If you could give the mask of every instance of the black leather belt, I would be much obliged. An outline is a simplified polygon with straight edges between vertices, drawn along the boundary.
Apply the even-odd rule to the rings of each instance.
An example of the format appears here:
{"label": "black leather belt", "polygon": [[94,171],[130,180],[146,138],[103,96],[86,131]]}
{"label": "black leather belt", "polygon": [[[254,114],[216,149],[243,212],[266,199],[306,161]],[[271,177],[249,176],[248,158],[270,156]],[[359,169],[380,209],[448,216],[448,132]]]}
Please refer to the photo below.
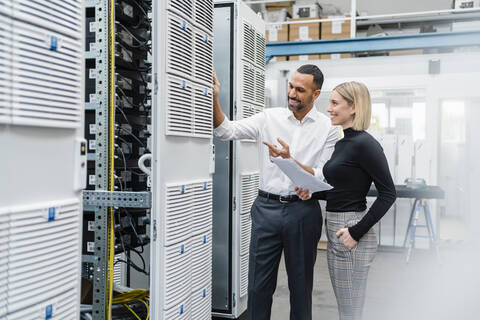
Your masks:
{"label": "black leather belt", "polygon": [[281,201],[279,202],[284,203],[294,202],[300,200],[300,198],[296,195],[280,196],[282,195],[273,194],[260,190],[259,189],[258,195],[265,198],[275,200]]}

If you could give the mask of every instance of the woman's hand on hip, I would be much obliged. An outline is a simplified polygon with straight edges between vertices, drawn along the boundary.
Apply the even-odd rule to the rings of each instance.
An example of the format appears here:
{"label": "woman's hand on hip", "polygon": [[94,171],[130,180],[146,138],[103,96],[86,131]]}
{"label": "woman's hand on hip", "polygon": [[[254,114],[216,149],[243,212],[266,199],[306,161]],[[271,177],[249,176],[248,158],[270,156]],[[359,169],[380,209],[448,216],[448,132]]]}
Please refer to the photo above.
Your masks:
{"label": "woman's hand on hip", "polygon": [[338,238],[342,237],[343,242],[346,247],[350,250],[351,250],[356,247],[356,245],[359,243],[354,239],[352,238],[349,232],[348,228],[342,228],[336,233],[336,237]]}
{"label": "woman's hand on hip", "polygon": [[308,200],[312,198],[312,194],[310,194],[308,189],[303,189],[299,187],[295,187],[295,190],[298,197],[302,200]]}

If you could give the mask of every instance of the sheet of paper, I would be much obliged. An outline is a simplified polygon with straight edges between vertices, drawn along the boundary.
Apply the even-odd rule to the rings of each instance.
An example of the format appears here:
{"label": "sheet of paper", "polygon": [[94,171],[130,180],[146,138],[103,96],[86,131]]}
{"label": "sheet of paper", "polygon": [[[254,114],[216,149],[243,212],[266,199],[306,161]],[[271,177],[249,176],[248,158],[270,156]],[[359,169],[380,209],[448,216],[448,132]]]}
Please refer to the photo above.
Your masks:
{"label": "sheet of paper", "polygon": [[299,27],[299,40],[303,41],[305,40],[309,40],[309,31],[308,26],[303,26]]}
{"label": "sheet of paper", "polygon": [[307,172],[302,168],[291,158],[287,159],[279,158],[270,158],[292,181],[295,185],[304,189],[308,189],[310,193],[321,191],[329,190],[333,188],[332,186]]}
{"label": "sheet of paper", "polygon": [[274,41],[278,41],[278,33],[277,28],[273,27],[269,29],[268,28],[269,34],[269,38],[268,40],[272,42]]}

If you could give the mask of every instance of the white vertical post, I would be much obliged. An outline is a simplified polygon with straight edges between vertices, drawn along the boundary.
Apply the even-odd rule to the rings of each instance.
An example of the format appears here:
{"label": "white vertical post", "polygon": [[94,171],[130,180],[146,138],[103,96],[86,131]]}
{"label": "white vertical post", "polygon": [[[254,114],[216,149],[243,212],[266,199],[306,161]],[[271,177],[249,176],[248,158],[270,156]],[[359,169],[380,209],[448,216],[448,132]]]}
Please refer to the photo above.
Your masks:
{"label": "white vertical post", "polygon": [[350,19],[351,23],[350,30],[350,38],[355,38],[356,36],[356,18],[357,4],[357,0],[351,0],[351,15]]}

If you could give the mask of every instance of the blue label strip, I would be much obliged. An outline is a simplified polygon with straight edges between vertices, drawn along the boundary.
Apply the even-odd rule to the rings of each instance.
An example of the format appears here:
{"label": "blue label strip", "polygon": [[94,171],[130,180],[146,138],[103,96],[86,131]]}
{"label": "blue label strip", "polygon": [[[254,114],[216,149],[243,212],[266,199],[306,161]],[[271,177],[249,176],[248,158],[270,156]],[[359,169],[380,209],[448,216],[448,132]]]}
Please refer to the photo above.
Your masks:
{"label": "blue label strip", "polygon": [[54,221],[55,219],[55,207],[50,207],[48,210],[48,221]]}

